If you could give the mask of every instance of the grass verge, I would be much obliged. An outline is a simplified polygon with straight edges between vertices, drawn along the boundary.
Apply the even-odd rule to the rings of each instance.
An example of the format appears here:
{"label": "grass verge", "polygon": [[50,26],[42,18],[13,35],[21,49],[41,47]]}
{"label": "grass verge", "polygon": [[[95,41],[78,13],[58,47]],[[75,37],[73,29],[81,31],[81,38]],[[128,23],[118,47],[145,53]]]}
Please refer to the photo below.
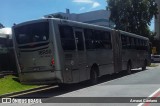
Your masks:
{"label": "grass verge", "polygon": [[13,79],[17,79],[17,77],[10,75],[9,76],[5,76],[5,77],[0,79],[0,95],[4,95],[4,94],[16,92],[27,90],[34,88],[36,88],[40,86],[32,85],[24,85]]}

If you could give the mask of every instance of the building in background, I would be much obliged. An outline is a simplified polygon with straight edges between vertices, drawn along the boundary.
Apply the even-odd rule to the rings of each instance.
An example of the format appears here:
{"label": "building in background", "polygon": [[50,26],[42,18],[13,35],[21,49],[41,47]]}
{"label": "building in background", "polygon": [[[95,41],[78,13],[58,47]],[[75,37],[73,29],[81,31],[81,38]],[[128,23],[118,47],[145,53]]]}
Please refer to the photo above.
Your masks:
{"label": "building in background", "polygon": [[68,9],[66,9],[66,13],[60,12],[47,15],[43,16],[47,18],[59,17],[70,20],[82,22],[86,23],[99,25],[102,26],[109,27],[113,28],[114,26],[113,21],[112,23],[109,19],[110,15],[110,11],[104,10],[99,10],[88,12],[76,14],[77,13],[70,13],[70,10]]}
{"label": "building in background", "polygon": [[7,38],[7,36],[10,40],[12,37],[12,29],[10,28],[1,28],[0,31],[0,37]]}

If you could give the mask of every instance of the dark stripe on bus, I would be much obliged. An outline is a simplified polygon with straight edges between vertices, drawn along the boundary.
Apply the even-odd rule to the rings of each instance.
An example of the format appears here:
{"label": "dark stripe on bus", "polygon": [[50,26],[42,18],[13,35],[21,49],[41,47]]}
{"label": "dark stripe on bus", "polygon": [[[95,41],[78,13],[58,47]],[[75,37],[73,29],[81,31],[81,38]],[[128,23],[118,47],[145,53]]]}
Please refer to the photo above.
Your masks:
{"label": "dark stripe on bus", "polygon": [[45,43],[42,43],[30,45],[32,44],[29,45],[21,46],[19,46],[20,49],[24,48],[22,49],[30,48],[34,48],[44,46],[49,44],[49,42]]}
{"label": "dark stripe on bus", "polygon": [[[41,70],[39,71],[23,71],[20,73],[30,73],[43,72],[52,72],[52,70]],[[54,69],[54,71],[55,71],[55,70]]]}
{"label": "dark stripe on bus", "polygon": [[22,52],[32,52],[40,50],[46,49],[50,46],[42,48],[39,49],[31,50],[19,50]]}

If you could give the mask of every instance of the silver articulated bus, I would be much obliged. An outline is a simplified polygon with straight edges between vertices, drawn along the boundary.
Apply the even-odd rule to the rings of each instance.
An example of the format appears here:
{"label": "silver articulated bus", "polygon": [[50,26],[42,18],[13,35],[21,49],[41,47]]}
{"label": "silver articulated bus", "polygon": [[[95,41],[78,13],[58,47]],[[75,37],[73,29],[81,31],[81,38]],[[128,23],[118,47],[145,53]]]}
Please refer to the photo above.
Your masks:
{"label": "silver articulated bus", "polygon": [[42,19],[26,22],[13,26],[13,30],[14,44],[16,58],[20,81],[25,84],[51,84],[56,83],[60,84],[73,83],[77,83],[82,81],[89,80],[93,83],[97,83],[97,78],[103,75],[117,73],[123,70],[128,70],[125,72],[131,73],[131,68],[138,68],[142,67],[144,70],[150,62],[149,53],[149,39],[141,36],[129,33],[123,31],[119,31],[105,27],[67,20],[50,18],[51,19]]}

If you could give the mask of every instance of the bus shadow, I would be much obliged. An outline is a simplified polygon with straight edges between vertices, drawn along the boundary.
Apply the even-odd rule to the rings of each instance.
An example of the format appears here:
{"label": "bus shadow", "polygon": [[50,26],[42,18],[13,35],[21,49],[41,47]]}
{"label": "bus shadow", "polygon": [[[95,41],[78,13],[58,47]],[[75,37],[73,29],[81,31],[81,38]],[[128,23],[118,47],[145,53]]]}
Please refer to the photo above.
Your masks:
{"label": "bus shadow", "polygon": [[[52,86],[56,86],[55,87],[48,90],[41,91],[37,92],[24,95],[20,96],[17,97],[24,98],[43,98],[43,100],[47,100],[51,98],[52,97],[61,95],[71,92],[85,88],[92,86],[92,84],[91,86],[88,82],[90,81],[86,81],[76,84],[71,84],[64,87],[59,87],[55,85]],[[106,75],[99,78],[99,83],[97,84],[99,84],[109,81],[119,78],[126,76],[127,74],[124,73],[126,72],[121,72],[116,74],[110,75]],[[135,70],[131,73],[133,74],[143,71],[141,70]]]}
{"label": "bus shadow", "polygon": [[[119,72],[119,73],[115,73],[111,75],[105,75],[100,78],[99,78],[99,83],[97,84],[104,83],[104,82],[107,82],[113,80],[124,77],[124,76],[132,75],[132,74],[135,74],[135,73],[142,72],[143,70],[140,69],[134,69],[134,70],[133,69],[131,74],[128,74],[125,71]],[[147,70],[147,69],[146,69]],[[144,71],[145,71],[145,70]]]}

